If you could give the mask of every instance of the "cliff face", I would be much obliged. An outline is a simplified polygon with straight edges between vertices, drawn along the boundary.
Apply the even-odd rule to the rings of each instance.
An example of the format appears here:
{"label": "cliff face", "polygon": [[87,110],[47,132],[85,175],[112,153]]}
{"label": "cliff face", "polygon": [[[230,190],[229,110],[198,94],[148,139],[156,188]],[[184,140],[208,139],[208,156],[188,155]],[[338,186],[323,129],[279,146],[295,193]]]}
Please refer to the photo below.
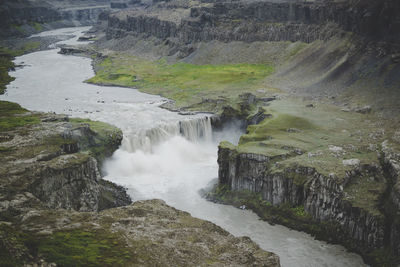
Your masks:
{"label": "cliff face", "polygon": [[[352,32],[368,38],[398,44],[400,40],[400,35],[397,30],[400,25],[400,19],[399,15],[400,7],[397,1],[388,0],[380,3],[370,2],[361,4],[345,2],[338,3],[330,2],[300,3],[291,3],[255,2],[251,3],[235,2],[216,3],[209,5],[190,7],[190,14],[183,13],[176,19],[171,19],[171,16],[160,16],[156,6],[145,14],[140,11],[129,11],[118,14],[111,15],[109,19],[108,32],[108,38],[119,37],[127,33],[151,35],[162,39],[171,38],[182,44],[205,41],[217,40],[225,42],[236,41],[252,42],[257,41],[301,41],[309,43],[318,40],[326,40],[337,34],[342,30]],[[160,5],[159,9],[166,8]]]}
{"label": "cliff face", "polygon": [[22,0],[15,1],[5,0],[0,6],[0,37],[4,38],[25,36],[35,32],[56,27],[62,27],[82,25],[91,25],[96,24],[98,18],[101,13],[110,10],[109,1],[99,1],[95,0],[79,1],[48,1],[42,0],[38,1]]}
{"label": "cliff face", "polygon": [[399,154],[395,152],[390,143],[387,142],[387,141],[382,144],[382,162],[385,167],[390,181],[388,191],[387,190],[388,198],[385,204],[385,211],[394,215],[388,219],[389,232],[388,235],[390,239],[389,243],[393,251],[396,255],[400,255],[400,218],[399,214],[400,208],[400,176]]}
{"label": "cliff face", "polygon": [[[210,199],[239,207],[244,205],[258,214],[261,218],[273,223],[277,223],[313,234],[318,238],[332,242],[337,242],[361,254],[366,262],[373,266],[396,266],[400,260],[399,218],[400,204],[399,184],[400,164],[398,131],[390,128],[392,121],[387,125],[366,114],[356,114],[320,103],[316,106],[307,102],[284,99],[270,101],[266,108],[261,102],[262,108],[255,109],[245,118],[247,125],[245,134],[241,136],[237,146],[224,141],[220,143],[218,153],[218,186],[206,196]],[[262,113],[262,120],[253,120]],[[238,113],[230,112],[235,119]]]}
{"label": "cliff face", "polygon": [[[66,117],[62,116],[41,114],[32,114],[27,119],[34,121],[34,124],[19,128],[8,127],[2,130],[2,136],[9,136],[1,143],[2,153],[2,164],[0,171],[2,182],[2,197],[9,201],[13,199],[18,192],[30,192],[42,202],[44,206],[51,208],[61,208],[82,211],[96,211],[109,207],[126,205],[132,202],[123,189],[111,183],[102,182],[97,162],[103,160],[105,156],[110,156],[118,147],[122,139],[122,133],[117,129],[102,123],[75,119],[71,121]],[[18,114],[20,108],[15,104],[2,102],[2,105],[15,105]],[[96,131],[91,130],[94,124]]]}
{"label": "cliff face", "polygon": [[0,191],[0,266],[78,266],[91,265],[95,266],[168,265],[185,266],[215,264],[219,266],[231,266],[242,265],[279,267],[279,258],[275,254],[262,250],[248,238],[237,238],[212,223],[191,217],[188,213],[176,210],[159,200],[142,201],[131,205],[131,201],[124,188],[102,179],[98,167],[98,161],[111,154],[118,148],[122,139],[122,132],[108,124],[79,119],[71,119],[61,115],[37,113],[31,113],[14,103],[0,101]]}
{"label": "cliff face", "polygon": [[[300,206],[304,206],[304,210],[313,217],[316,221],[332,221],[338,224],[345,233],[341,238],[354,240],[356,245],[353,249],[357,247],[362,251],[366,251],[383,247],[385,231],[390,231],[386,227],[382,216],[370,213],[363,209],[352,206],[349,202],[345,200],[344,186],[347,182],[339,183],[334,179],[327,177],[317,172],[312,168],[299,166],[292,169],[290,168],[282,170],[278,173],[271,172],[269,163],[271,158],[261,155],[245,153],[238,153],[230,148],[220,146],[218,154],[219,172],[219,182],[223,185],[227,185],[229,189],[235,191],[248,190],[261,195],[262,199],[267,201],[274,205],[280,205],[288,202],[292,207]],[[398,243],[398,239],[392,239],[391,242]],[[361,175],[359,172],[354,175]]]}
{"label": "cliff face", "polygon": [[60,15],[59,15],[62,20],[75,22],[75,23],[83,25],[91,25],[95,24],[98,20],[100,15],[107,11],[109,11],[109,7],[107,6],[96,6],[92,7],[87,7],[67,8],[59,11]]}
{"label": "cliff face", "polygon": [[[310,3],[289,2],[283,3],[257,2],[248,4],[242,3],[217,3],[212,7],[192,8],[191,13],[192,17],[202,16],[210,19],[210,21],[217,22],[222,19],[225,20],[252,20],[256,22],[267,22],[315,25],[323,25],[330,21],[340,26],[343,30],[375,38],[391,40],[398,42],[400,37],[397,30],[400,18],[398,13],[400,6],[397,1],[387,0],[389,1],[363,1],[363,3],[358,3],[355,1],[344,1],[336,3],[327,1]],[[302,32],[297,32],[298,35],[303,35]]]}

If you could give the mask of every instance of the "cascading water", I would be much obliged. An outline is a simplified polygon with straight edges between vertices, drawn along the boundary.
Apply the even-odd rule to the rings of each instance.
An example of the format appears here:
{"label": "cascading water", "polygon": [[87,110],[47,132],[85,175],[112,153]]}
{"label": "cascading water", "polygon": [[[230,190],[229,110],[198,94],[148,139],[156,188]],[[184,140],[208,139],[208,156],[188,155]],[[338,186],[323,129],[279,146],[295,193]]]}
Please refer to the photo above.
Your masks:
{"label": "cascading water", "polygon": [[[102,87],[81,83],[94,75],[90,59],[57,54],[57,49],[24,55],[17,58],[16,63],[25,67],[10,74],[17,78],[7,88],[7,92],[0,99],[16,102],[31,110],[62,113],[77,117],[81,117],[108,122],[121,128],[124,133],[123,144],[103,166],[109,180],[127,186],[133,199],[145,199],[158,198],[177,208],[190,212],[194,216],[214,222],[237,236],[249,236],[264,249],[277,253],[280,257],[282,266],[363,266],[363,262],[358,255],[347,253],[343,247],[328,244],[314,240],[311,236],[280,226],[272,226],[262,221],[252,212],[209,202],[199,197],[198,190],[206,186],[217,177],[218,170],[217,159],[217,142],[222,139],[236,142],[240,133],[237,127],[233,127],[221,133],[211,133],[210,119],[203,116],[181,116],[176,113],[166,111],[157,107],[164,101],[161,97],[144,94],[132,89],[115,87]],[[80,35],[84,29],[56,30],[54,34],[66,33]],[[64,43],[74,44],[77,37]]]}
{"label": "cascading water", "polygon": [[179,122],[180,134],[190,141],[195,142],[199,142],[197,141],[201,140],[208,142],[212,142],[212,133],[211,120],[208,116],[203,118],[198,118],[200,119],[181,121]]}
{"label": "cascading water", "polygon": [[209,142],[212,140],[212,134],[211,119],[208,117],[200,117],[180,121],[175,123],[158,125],[158,127],[145,130],[141,130],[134,132],[129,132],[124,134],[124,138],[122,144],[122,149],[132,152],[139,150],[146,152],[153,152],[155,146],[160,144],[178,135],[180,135],[192,142],[204,141]]}

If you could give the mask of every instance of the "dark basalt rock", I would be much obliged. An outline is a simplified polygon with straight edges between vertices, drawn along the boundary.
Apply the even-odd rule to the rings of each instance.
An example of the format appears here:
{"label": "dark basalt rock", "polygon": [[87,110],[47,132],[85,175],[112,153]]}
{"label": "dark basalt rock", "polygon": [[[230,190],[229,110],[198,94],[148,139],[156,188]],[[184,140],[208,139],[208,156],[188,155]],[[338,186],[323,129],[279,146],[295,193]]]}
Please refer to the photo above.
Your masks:
{"label": "dark basalt rock", "polygon": [[218,40],[223,42],[238,41],[252,42],[257,41],[300,41],[308,43],[318,40],[328,40],[342,31],[352,32],[372,40],[385,40],[395,50],[399,48],[400,40],[400,34],[397,30],[400,26],[400,5],[398,1],[386,0],[378,4],[375,0],[361,3],[354,3],[350,1],[337,3],[333,2],[285,2],[281,3],[271,2],[254,2],[250,3],[238,2],[231,2],[215,3],[209,7],[191,7],[189,17],[182,16],[179,22],[160,19],[151,15],[147,16],[140,12],[131,11],[121,16],[114,14],[110,15],[107,32],[107,38],[120,38],[129,33],[151,36],[163,39],[173,39],[180,44],[187,44],[195,42]]}
{"label": "dark basalt rock", "polygon": [[[323,239],[342,243],[349,248],[358,252],[370,261],[369,253],[374,250],[381,250],[390,248],[393,257],[399,257],[400,253],[400,219],[399,215],[400,209],[400,193],[399,179],[400,169],[397,156],[389,149],[388,144],[383,143],[382,166],[363,166],[357,170],[348,173],[344,180],[340,181],[333,177],[327,177],[319,173],[315,169],[299,165],[293,169],[289,168],[283,169],[282,172],[273,173],[269,170],[274,159],[265,155],[246,153],[238,153],[234,148],[226,146],[220,146],[218,151],[219,177],[219,185],[224,186],[233,192],[246,190],[260,195],[262,199],[274,205],[288,204],[293,207],[303,206],[305,211],[317,222],[323,222],[332,223],[332,237],[328,232]],[[386,178],[388,184],[387,191],[382,197],[382,215],[374,214],[365,209],[354,206],[346,198],[344,189],[349,182],[356,177],[361,177],[365,174]]]}

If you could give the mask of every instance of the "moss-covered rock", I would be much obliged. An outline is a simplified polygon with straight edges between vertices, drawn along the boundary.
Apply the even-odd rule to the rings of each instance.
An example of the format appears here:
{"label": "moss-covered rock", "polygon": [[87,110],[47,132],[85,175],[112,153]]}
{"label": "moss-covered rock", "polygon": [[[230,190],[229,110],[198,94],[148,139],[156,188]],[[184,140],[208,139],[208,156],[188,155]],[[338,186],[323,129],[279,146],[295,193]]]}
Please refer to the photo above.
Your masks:
{"label": "moss-covered rock", "polygon": [[[8,122],[19,121],[1,129],[0,157],[1,163],[0,172],[0,263],[3,267],[30,264],[38,264],[45,266],[164,266],[210,265],[227,266],[237,265],[279,266],[279,258],[274,254],[262,250],[248,238],[236,238],[214,224],[192,217],[187,213],[175,209],[158,200],[138,202],[131,206],[123,206],[130,204],[131,200],[122,187],[101,179],[97,161],[111,155],[118,147],[122,139],[122,134],[119,129],[104,123],[78,119],[70,119],[63,115],[32,113],[15,104],[7,102],[0,102],[2,119]],[[35,123],[18,120],[26,115],[36,118]]]}
{"label": "moss-covered rock", "polygon": [[398,170],[398,141],[382,142],[393,134],[393,121],[378,120],[373,114],[346,113],[336,108],[319,103],[318,107],[309,108],[304,103],[296,100],[286,99],[272,102],[264,111],[271,115],[258,124],[248,126],[246,134],[242,136],[237,146],[226,142],[220,144],[218,153],[219,175],[219,187],[211,196],[222,202],[239,206],[244,204],[258,213],[262,218],[294,228],[312,233],[325,240],[340,243],[362,255],[364,259],[375,266],[386,264],[393,265],[399,260],[398,223]]}
{"label": "moss-covered rock", "polygon": [[112,126],[102,123],[75,119],[70,121],[68,117],[61,115],[38,113],[33,113],[21,108],[18,104],[0,101],[0,113],[1,158],[0,177],[3,186],[0,190],[7,198],[13,198],[17,193],[27,191],[32,193],[50,208],[62,208],[80,210],[95,210],[102,209],[99,205],[99,199],[103,199],[106,207],[130,204],[130,200],[123,189],[101,181],[98,165],[98,160],[104,160],[105,156],[110,156],[118,147],[122,139],[122,134],[120,130]]}
{"label": "moss-covered rock", "polygon": [[69,212],[62,210],[38,210],[33,215],[23,217],[23,224],[0,225],[1,246],[0,261],[6,264],[18,264],[43,261],[57,264],[57,266],[192,266],[230,266],[234,265],[259,266],[279,266],[279,259],[275,254],[261,250],[256,244],[246,237],[237,238],[212,223],[191,217],[188,213],[180,211],[168,206],[161,200],[137,201],[133,205],[106,210],[102,212]]}

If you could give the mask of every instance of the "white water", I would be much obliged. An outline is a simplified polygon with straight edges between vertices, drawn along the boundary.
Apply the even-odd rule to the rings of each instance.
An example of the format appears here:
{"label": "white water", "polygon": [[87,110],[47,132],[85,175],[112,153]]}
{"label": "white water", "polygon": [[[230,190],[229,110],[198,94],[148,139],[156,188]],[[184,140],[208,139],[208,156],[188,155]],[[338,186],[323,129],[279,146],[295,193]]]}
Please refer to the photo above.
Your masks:
{"label": "white water", "polygon": [[[250,237],[264,249],[277,253],[280,257],[282,266],[364,266],[360,256],[345,251],[343,247],[328,244],[315,240],[309,235],[280,226],[272,226],[262,221],[252,212],[209,202],[199,197],[198,190],[205,187],[211,180],[217,177],[217,142],[222,138],[235,142],[239,133],[231,129],[222,135],[212,138],[209,120],[200,118],[205,116],[184,117],[157,107],[166,100],[160,97],[144,94],[132,89],[113,87],[100,87],[82,83],[86,79],[94,75],[90,63],[90,59],[57,54],[57,49],[39,52],[18,57],[15,63],[27,65],[10,74],[17,78],[7,88],[7,92],[0,99],[16,102],[29,109],[40,111],[49,111],[104,121],[120,127],[124,133],[123,144],[105,164],[106,179],[127,186],[134,200],[157,198],[163,199],[170,205],[189,212],[194,216],[214,222],[237,236],[245,235]],[[80,34],[85,28],[57,30],[56,34]],[[67,41],[70,45],[76,42],[75,38]]]}

